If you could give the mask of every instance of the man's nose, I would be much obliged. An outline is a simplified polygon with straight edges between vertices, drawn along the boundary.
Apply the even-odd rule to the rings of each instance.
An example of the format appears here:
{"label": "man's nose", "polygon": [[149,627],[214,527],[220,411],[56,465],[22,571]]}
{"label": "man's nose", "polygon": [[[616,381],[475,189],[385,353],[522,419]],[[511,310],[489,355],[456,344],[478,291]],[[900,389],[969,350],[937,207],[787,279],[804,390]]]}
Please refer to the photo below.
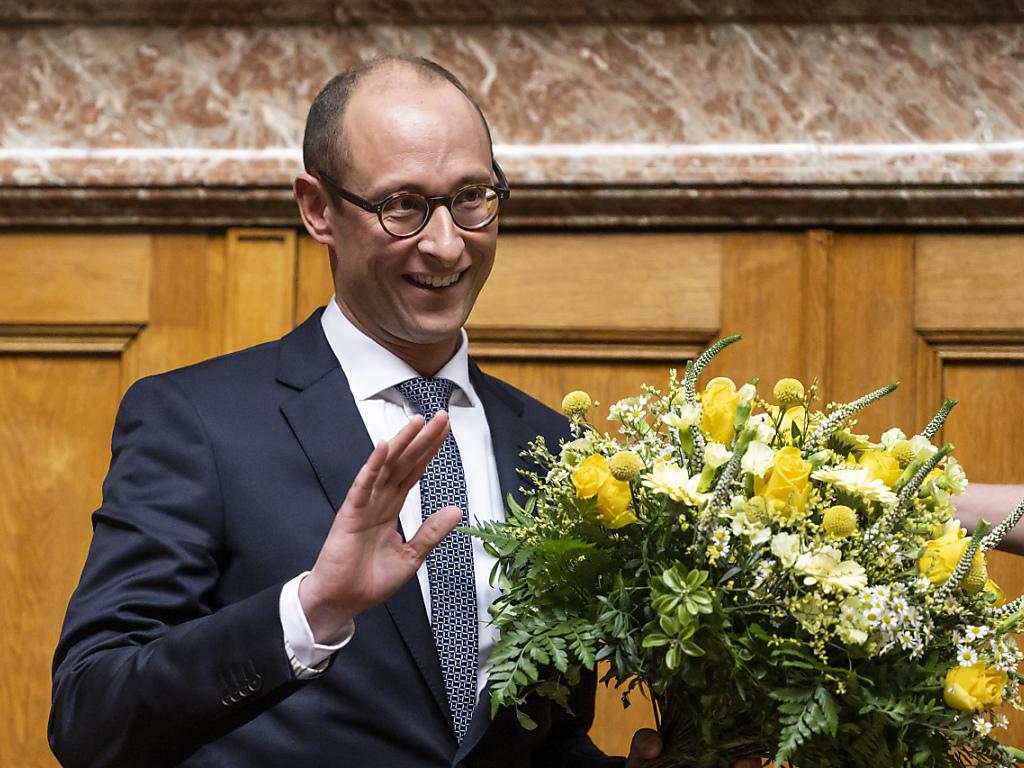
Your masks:
{"label": "man's nose", "polygon": [[454,264],[460,258],[465,246],[460,230],[454,222],[450,212],[446,206],[438,205],[432,211],[419,242],[419,251],[433,256],[444,263]]}

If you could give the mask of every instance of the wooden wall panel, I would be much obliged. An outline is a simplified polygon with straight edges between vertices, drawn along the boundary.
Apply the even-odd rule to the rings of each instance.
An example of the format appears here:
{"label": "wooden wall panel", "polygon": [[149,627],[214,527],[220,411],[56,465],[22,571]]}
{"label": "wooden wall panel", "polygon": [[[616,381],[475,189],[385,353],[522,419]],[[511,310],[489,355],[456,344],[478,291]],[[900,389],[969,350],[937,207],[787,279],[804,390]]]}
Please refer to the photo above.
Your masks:
{"label": "wooden wall panel", "polygon": [[40,237],[29,234],[4,235],[0,243],[0,324],[58,323],[85,324],[138,323],[148,318],[148,256],[152,241],[148,235],[91,235],[69,234]]}
{"label": "wooden wall panel", "polygon": [[1000,331],[1024,331],[1024,293],[1021,289],[1021,282],[1024,277],[1024,237],[1000,235],[922,235],[917,238],[917,255],[915,263],[915,327],[926,333],[935,331],[982,332],[998,337]]}
{"label": "wooden wall panel", "polygon": [[226,248],[227,270],[227,282],[224,300],[226,317],[225,332],[225,347],[230,350],[243,348],[282,336],[292,328],[295,306],[296,233],[290,230],[270,229],[234,229],[228,231]]}
{"label": "wooden wall panel", "polygon": [[820,343],[824,330],[823,309],[827,262],[820,237],[805,234],[746,233],[723,235],[722,292],[720,336],[741,334],[742,340],[721,353],[702,377],[701,386],[713,376],[728,376],[739,384],[760,376],[762,391],[770,391],[775,381],[784,376],[798,377],[807,383],[823,374]]}
{"label": "wooden wall panel", "polygon": [[0,510],[0,565],[3,575],[0,597],[0,659],[0,712],[0,765],[33,768],[57,765],[47,747],[46,728],[50,699],[49,667],[66,606],[79,575],[91,533],[89,512],[100,504],[100,485],[106,470],[111,425],[120,394],[118,358],[89,354],[65,359],[33,355],[0,355]]}
{"label": "wooden wall panel", "polygon": [[[898,425],[910,435],[925,426],[919,419],[917,404],[924,394],[919,391],[916,377],[920,340],[913,326],[914,275],[913,270],[914,237],[907,235],[875,236],[837,235],[834,240],[832,255],[833,278],[830,285],[829,381],[827,387],[827,399],[846,402],[890,383],[900,382],[898,391],[857,414],[857,431],[878,439],[884,430]],[[925,403],[928,413],[933,413],[942,403]]]}
{"label": "wooden wall panel", "polygon": [[[602,403],[598,413],[645,382],[663,387],[669,367],[679,367],[720,334],[742,333],[745,340],[725,352],[703,379],[723,373],[738,381],[761,375],[763,393],[782,375],[821,379],[821,401],[852,398],[895,378],[903,383],[897,394],[862,414],[859,429],[874,436],[893,423],[918,430],[946,395],[962,400],[945,432],[974,481],[1024,481],[1019,424],[1024,423],[1024,310],[1013,278],[1024,273],[1024,239],[1014,236],[878,235],[805,233],[503,234],[494,272],[469,323],[472,350],[486,368],[556,407],[565,392],[581,387]],[[0,723],[0,765],[53,766],[44,738],[49,695],[48,662],[67,597],[78,573],[109,452],[109,433],[119,393],[135,378],[280,336],[329,299],[333,291],[325,248],[290,230],[261,230],[119,235],[3,235],[0,241],[0,502],[5,545],[1,559],[13,588],[0,597],[3,649],[12,663],[0,667],[0,702],[9,716]],[[640,697],[624,713],[615,690],[600,690],[593,736],[609,752],[624,754],[634,729],[651,723],[649,708]],[[992,571],[1011,595],[1024,591],[1019,559],[997,554]],[[1024,744],[1024,729],[1015,725],[1013,742]],[[599,414],[598,425],[614,430]]]}

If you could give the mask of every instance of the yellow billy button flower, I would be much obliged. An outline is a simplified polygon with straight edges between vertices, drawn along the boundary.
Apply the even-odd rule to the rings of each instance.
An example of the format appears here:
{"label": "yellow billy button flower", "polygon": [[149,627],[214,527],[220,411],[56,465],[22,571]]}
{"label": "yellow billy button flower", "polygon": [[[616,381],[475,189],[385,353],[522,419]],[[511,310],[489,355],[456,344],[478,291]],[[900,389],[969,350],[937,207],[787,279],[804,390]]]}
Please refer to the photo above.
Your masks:
{"label": "yellow billy button flower", "polygon": [[792,378],[782,378],[775,385],[773,389],[773,396],[780,406],[787,408],[797,405],[803,402],[805,395],[804,386],[798,379]]}
{"label": "yellow billy button flower", "polygon": [[972,561],[971,567],[961,583],[962,589],[969,594],[975,594],[983,589],[989,580],[985,561],[983,556],[979,558],[976,556]]}
{"label": "yellow billy button flower", "polygon": [[632,498],[629,483],[613,478],[605,457],[595,453],[583,461],[572,474],[572,481],[580,498],[591,498],[597,495],[597,505],[602,523],[610,528],[619,528],[637,521],[636,517],[628,511]]}
{"label": "yellow billy button flower", "polygon": [[632,481],[638,478],[643,467],[643,463],[637,454],[632,451],[622,450],[613,455],[609,463],[610,472],[615,479],[628,482]]}
{"label": "yellow billy button flower", "polygon": [[701,429],[713,441],[728,445],[733,437],[735,416],[740,396],[733,381],[725,377],[717,377],[709,381],[702,395]]}
{"label": "yellow billy button flower", "polygon": [[1008,681],[1008,674],[993,667],[989,667],[979,661],[969,667],[957,666],[947,672],[944,687],[944,700],[947,705],[960,711],[980,711],[1001,704],[1003,690]]}
{"label": "yellow billy button flower", "polygon": [[864,452],[860,458],[859,465],[868,470],[868,480],[882,480],[888,487],[892,488],[903,472],[898,459],[891,454],[880,450],[870,450]]}
{"label": "yellow billy button flower", "polygon": [[592,405],[592,401],[590,397],[586,392],[580,390],[576,390],[569,393],[563,398],[561,406],[563,413],[570,418],[574,416],[581,416],[585,415]]}
{"label": "yellow billy button flower", "polygon": [[830,535],[836,538],[845,538],[857,531],[857,515],[850,507],[843,505],[836,505],[826,509],[823,515],[822,528]]}
{"label": "yellow billy button flower", "polygon": [[801,514],[805,510],[811,488],[809,480],[811,465],[802,459],[799,448],[789,446],[777,450],[772,469],[767,473],[765,479],[755,478],[754,485],[755,494],[764,498],[766,502],[778,502],[782,505],[791,507]]}
{"label": "yellow billy button flower", "polygon": [[911,444],[908,440],[898,440],[892,447],[890,453],[897,461],[903,470],[915,459],[915,453]]}

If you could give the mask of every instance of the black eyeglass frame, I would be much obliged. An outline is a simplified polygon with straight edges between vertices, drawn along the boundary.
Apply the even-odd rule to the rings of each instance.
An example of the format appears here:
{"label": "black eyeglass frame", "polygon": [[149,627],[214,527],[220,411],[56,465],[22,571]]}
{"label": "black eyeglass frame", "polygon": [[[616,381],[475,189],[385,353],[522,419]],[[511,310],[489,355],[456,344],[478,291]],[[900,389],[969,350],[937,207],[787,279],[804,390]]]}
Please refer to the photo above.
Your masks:
{"label": "black eyeglass frame", "polygon": [[[497,185],[476,183],[464,185],[449,195],[430,196],[418,195],[427,201],[427,212],[421,224],[413,231],[407,234],[397,234],[389,230],[383,221],[383,211],[386,205],[395,198],[412,194],[419,194],[405,190],[401,190],[391,193],[377,202],[370,201],[342,187],[339,182],[323,170],[316,170],[317,177],[342,199],[368,212],[376,214],[383,231],[396,238],[408,238],[416,235],[426,227],[437,206],[444,204],[457,227],[466,231],[477,231],[490,225],[498,217],[501,201],[509,199],[511,191],[508,181],[496,160],[492,160],[492,167],[497,179]],[[455,198],[464,191],[473,188],[486,188],[494,190],[498,198],[499,204],[492,217],[478,225],[471,227],[464,226],[458,223],[451,207]]]}

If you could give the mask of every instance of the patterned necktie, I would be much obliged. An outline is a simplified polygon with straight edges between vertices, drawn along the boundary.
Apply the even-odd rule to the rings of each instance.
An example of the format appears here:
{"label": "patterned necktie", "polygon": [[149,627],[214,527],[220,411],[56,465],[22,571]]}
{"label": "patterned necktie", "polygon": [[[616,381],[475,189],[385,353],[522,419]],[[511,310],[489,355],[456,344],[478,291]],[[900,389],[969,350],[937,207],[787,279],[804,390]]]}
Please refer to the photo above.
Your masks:
{"label": "patterned necktie", "polygon": [[[427,558],[431,605],[432,627],[456,734],[460,742],[467,730],[476,701],[478,642],[476,591],[471,539],[457,530],[448,535]],[[468,524],[468,499],[464,472],[454,434],[449,432],[438,452],[430,461],[419,483],[422,515],[424,519],[440,508],[451,505],[459,507],[463,512],[462,524]],[[455,383],[449,380],[437,378],[414,378],[396,385],[396,389],[429,422],[440,409],[447,409]]]}

